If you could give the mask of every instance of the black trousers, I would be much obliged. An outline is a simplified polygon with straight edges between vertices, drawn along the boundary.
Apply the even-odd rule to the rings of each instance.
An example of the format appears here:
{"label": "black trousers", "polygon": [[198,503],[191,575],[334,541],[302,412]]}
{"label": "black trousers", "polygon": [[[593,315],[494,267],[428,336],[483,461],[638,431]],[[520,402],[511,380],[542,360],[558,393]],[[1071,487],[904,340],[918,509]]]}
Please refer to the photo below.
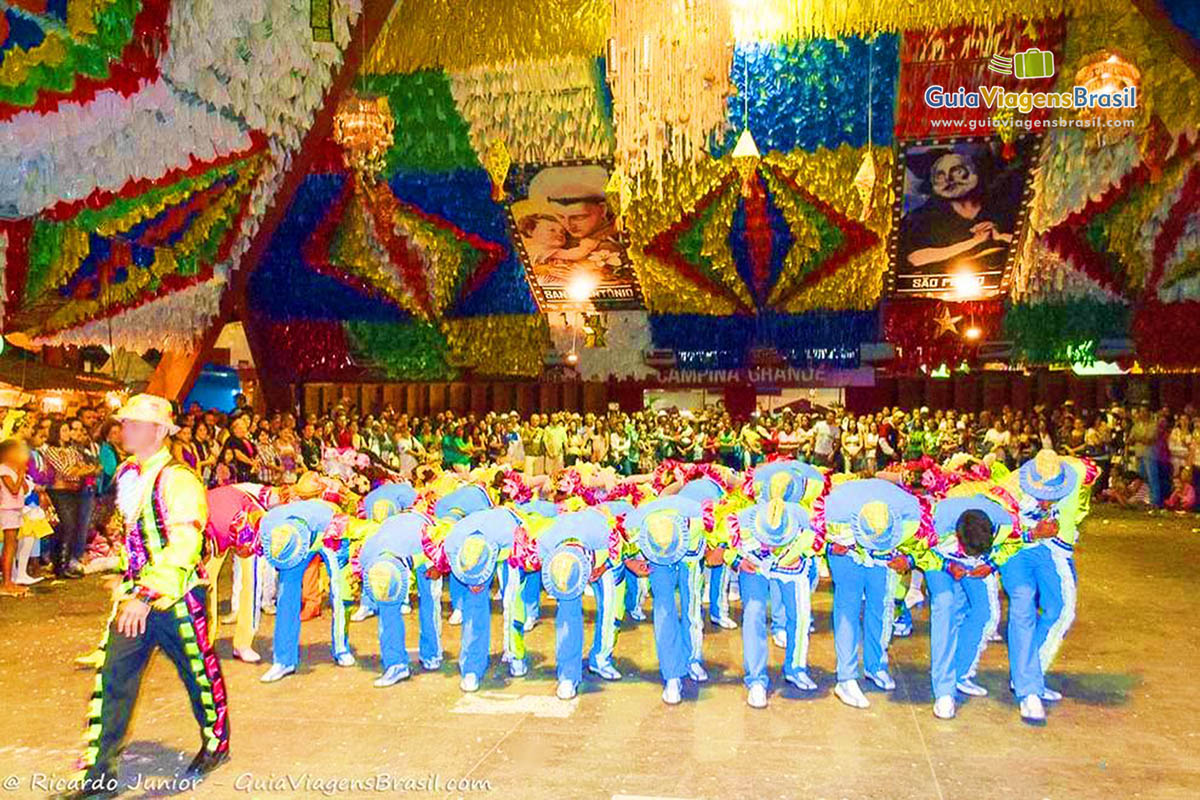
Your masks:
{"label": "black trousers", "polygon": [[225,687],[218,660],[208,639],[203,590],[198,586],[167,610],[151,610],[147,618],[145,633],[133,639],[116,631],[115,618],[111,620],[102,647],[105,659],[97,675],[88,711],[87,745],[81,765],[88,780],[114,773],[138,694],[142,676],[154,650],[159,649],[173,662],[188,694],[193,713],[201,729],[202,747],[214,753],[228,752],[229,725]]}

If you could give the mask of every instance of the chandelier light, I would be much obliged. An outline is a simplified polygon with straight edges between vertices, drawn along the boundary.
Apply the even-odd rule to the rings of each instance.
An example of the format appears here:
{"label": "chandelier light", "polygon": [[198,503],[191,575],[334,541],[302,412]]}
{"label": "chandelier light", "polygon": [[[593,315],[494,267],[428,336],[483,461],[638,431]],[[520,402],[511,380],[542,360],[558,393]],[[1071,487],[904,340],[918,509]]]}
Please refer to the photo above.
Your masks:
{"label": "chandelier light", "polygon": [[333,132],[335,140],[343,150],[343,156],[348,167],[363,175],[375,175],[382,171],[388,151],[393,143],[394,122],[387,97],[354,92],[343,99],[335,115]]}
{"label": "chandelier light", "polygon": [[[1141,74],[1137,67],[1114,53],[1103,51],[1086,60],[1076,74],[1075,85],[1084,87],[1090,94],[1115,94],[1133,88],[1140,88]],[[1094,146],[1102,146],[1132,133],[1133,128],[1117,127],[1108,127],[1112,121],[1130,119],[1137,113],[1137,108],[1095,106],[1078,111],[1080,118],[1090,120],[1093,127],[1088,130]]]}

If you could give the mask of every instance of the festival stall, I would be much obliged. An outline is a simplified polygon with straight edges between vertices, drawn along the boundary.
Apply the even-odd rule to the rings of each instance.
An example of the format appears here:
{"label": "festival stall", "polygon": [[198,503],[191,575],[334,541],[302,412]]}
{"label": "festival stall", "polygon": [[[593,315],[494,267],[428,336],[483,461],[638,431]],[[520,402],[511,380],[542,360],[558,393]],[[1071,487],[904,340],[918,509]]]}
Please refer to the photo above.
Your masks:
{"label": "festival stall", "polygon": [[689,385],[804,388],[815,370],[828,377],[866,370],[874,382],[999,367],[1025,371],[1105,360],[1148,371],[1200,368],[1200,153],[1197,146],[1200,27],[1183,0],[974,0],[946,3],[610,0],[182,3],[164,0],[16,4],[4,12],[0,38],[0,251],[4,260],[5,330],[23,330],[40,343],[204,351],[224,323],[241,319],[264,392],[322,407],[344,387],[430,409],[455,397],[490,405],[548,391],[562,407],[633,403],[639,388]]}

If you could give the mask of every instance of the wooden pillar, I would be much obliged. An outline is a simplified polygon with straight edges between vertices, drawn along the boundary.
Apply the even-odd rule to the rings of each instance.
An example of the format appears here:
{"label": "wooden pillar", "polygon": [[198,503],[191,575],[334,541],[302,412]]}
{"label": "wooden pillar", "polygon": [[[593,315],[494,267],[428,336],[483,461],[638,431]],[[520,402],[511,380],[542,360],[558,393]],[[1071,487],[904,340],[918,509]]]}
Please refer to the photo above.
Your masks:
{"label": "wooden pillar", "polygon": [[516,401],[515,408],[521,418],[525,418],[536,411],[536,396],[537,388],[536,384],[528,383],[516,384]]}

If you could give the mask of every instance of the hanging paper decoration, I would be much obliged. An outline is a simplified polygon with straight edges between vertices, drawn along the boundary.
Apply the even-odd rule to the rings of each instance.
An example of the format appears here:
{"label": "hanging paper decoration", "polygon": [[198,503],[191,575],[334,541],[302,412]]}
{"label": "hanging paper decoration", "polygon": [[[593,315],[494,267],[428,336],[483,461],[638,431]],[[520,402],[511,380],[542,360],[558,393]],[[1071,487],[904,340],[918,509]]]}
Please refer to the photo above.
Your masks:
{"label": "hanging paper decoration", "polygon": [[860,222],[864,221],[870,216],[872,209],[871,202],[874,196],[877,177],[875,162],[870,150],[868,148],[863,155],[863,160],[855,175],[853,183],[862,204],[862,210],[858,218]]}
{"label": "hanging paper decoration", "polygon": [[352,321],[345,324],[351,348],[362,363],[379,368],[387,379],[413,381],[420,380],[439,381],[452,380],[460,374],[447,363],[447,339],[437,325],[425,323],[388,323]]}
{"label": "hanging paper decoration", "polygon": [[[972,91],[982,86],[1001,86],[1007,91],[1050,92],[1056,87],[1054,75],[1042,78],[1019,78],[1010,72],[1005,75],[990,68],[992,56],[1009,56],[1032,48],[1052,53],[1056,63],[1062,63],[1067,29],[1066,21],[1063,17],[1035,18],[1029,12],[1018,12],[1013,16],[981,15],[954,26],[933,28],[912,22],[905,24],[900,51],[900,112],[896,116],[896,137],[915,138],[1000,135],[1006,137],[1015,133],[1013,126],[993,125],[995,120],[1016,117],[1011,111],[980,106],[938,110],[927,107],[925,97],[930,86],[941,86],[948,93],[954,93],[960,86]],[[1022,117],[1038,127],[1050,118],[1050,109],[1033,109]]]}
{"label": "hanging paper decoration", "polygon": [[549,339],[544,316],[540,315],[504,315],[447,319],[443,326],[448,348],[448,363],[462,369],[469,369],[480,375],[508,375],[533,377],[540,374],[545,355],[549,347]]}
{"label": "hanging paper decoration", "polygon": [[883,33],[869,42],[855,38],[778,42],[738,42],[734,53],[730,81],[736,92],[727,99],[729,130],[713,145],[713,154],[720,157],[734,148],[743,130],[749,130],[761,152],[788,152],[799,149],[811,151],[822,146],[833,149],[845,143],[858,148],[867,143],[868,134],[875,145],[891,144],[898,62],[897,58],[898,36]]}
{"label": "hanging paper decoration", "polygon": [[904,300],[884,303],[882,310],[882,324],[884,340],[895,345],[896,353],[893,365],[898,368],[911,370],[923,366],[931,368],[943,363],[955,364],[975,361],[978,343],[996,338],[1000,330],[1004,313],[1003,300],[992,300],[955,303],[947,303],[937,300]]}
{"label": "hanging paper decoration", "polygon": [[1119,302],[1107,302],[1088,299],[1080,299],[1061,302],[1022,303],[1012,305],[1005,314],[1003,325],[1003,337],[1012,342],[1013,360],[1019,363],[1052,365],[1094,361],[1097,343],[1107,339],[1123,339],[1129,335],[1130,309],[1126,304]]}
{"label": "hanging paper decoration", "polygon": [[514,63],[555,58],[594,57],[603,53],[609,27],[612,0],[474,0],[468,3],[457,0],[426,0],[404,5],[402,13],[393,14],[368,57],[365,71],[378,74],[399,74],[434,68],[456,71],[480,65]]}
{"label": "hanging paper decoration", "polygon": [[388,152],[383,172],[390,176],[400,169],[432,173],[448,172],[458,169],[475,169],[481,167],[478,151],[472,145],[468,126],[456,108],[449,78],[440,71],[429,70],[405,75],[367,75],[360,79],[363,91],[386,96],[394,118],[393,143]]}
{"label": "hanging paper decoration", "polygon": [[616,162],[627,174],[661,187],[664,163],[686,163],[702,156],[709,135],[725,123],[725,99],[728,94],[732,36],[729,7],[725,0],[695,0],[667,2],[660,0],[616,0],[606,64],[613,97],[613,113],[616,135]]}
{"label": "hanging paper decoration", "polygon": [[158,54],[166,47],[168,0],[111,0],[107,2],[73,0],[69,2],[17,4],[0,12],[0,120],[5,120],[24,109],[43,114],[56,110],[63,103],[87,103],[96,93],[107,90],[126,95],[136,90],[140,83],[158,77]]}
{"label": "hanging paper decoration", "polygon": [[505,199],[504,186],[512,160],[503,139],[493,139],[482,159],[493,185],[492,199],[500,203]]}
{"label": "hanging paper decoration", "polygon": [[[613,153],[612,123],[603,107],[597,85],[596,62],[594,58],[554,58],[513,64],[482,66],[449,74],[450,86],[458,111],[468,124],[471,142],[475,150],[482,155],[491,153],[497,142],[504,144],[512,163],[547,163],[579,159],[608,159]],[[496,183],[503,183],[506,169],[492,174]]]}
{"label": "hanging paper decoration", "polygon": [[294,0],[250,0],[246,2],[172,2],[170,16],[171,46],[163,58],[162,72],[174,85],[188,88],[204,101],[232,113],[249,126],[266,132],[293,147],[299,144],[323,98],[334,68],[342,61],[342,50],[350,44],[350,28],[362,8],[359,2],[335,2],[332,7],[333,43],[313,41],[309,15],[297,10]]}

